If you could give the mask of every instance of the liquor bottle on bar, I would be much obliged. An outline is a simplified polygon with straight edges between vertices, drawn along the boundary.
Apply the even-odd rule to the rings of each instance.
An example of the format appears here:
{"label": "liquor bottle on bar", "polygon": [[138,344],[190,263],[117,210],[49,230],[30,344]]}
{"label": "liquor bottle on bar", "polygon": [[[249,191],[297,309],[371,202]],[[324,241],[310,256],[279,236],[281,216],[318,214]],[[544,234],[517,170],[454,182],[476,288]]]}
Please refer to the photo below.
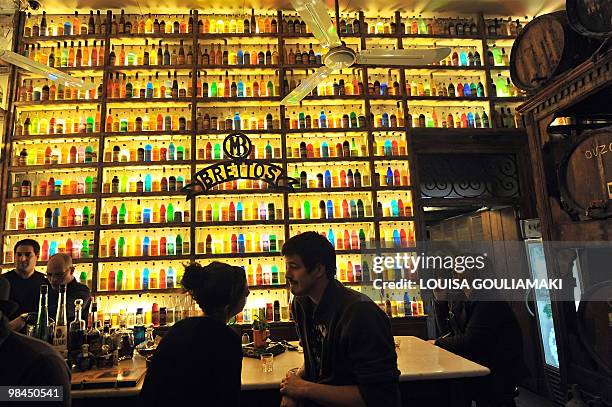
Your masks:
{"label": "liquor bottle on bar", "polygon": [[35,327],[34,336],[42,341],[49,342],[49,331],[48,298],[48,285],[41,285],[40,288],[39,303],[36,326]]}
{"label": "liquor bottle on bar", "polygon": [[75,311],[75,319],[70,323],[68,333],[68,350],[70,357],[74,359],[81,350],[81,346],[85,343],[85,322],[82,318],[81,314],[83,301],[82,299],[77,299],[74,301]]}
{"label": "liquor bottle on bar", "polygon": [[59,293],[57,313],[53,336],[53,346],[60,354],[66,357],[67,353],[67,342],[68,330],[66,314],[66,285],[62,283],[59,287]]}

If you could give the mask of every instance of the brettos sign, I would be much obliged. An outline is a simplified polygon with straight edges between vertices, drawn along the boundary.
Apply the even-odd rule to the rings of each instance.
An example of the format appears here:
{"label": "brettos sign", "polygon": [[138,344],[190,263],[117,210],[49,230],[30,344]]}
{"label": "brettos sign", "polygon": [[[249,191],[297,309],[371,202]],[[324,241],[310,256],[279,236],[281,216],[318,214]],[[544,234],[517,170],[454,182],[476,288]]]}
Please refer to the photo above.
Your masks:
{"label": "brettos sign", "polygon": [[235,132],[228,135],[223,142],[223,151],[230,160],[219,162],[206,167],[196,173],[193,181],[181,190],[187,194],[187,200],[199,195],[204,195],[215,186],[227,182],[243,179],[247,179],[263,181],[269,184],[271,190],[293,191],[293,185],[299,184],[299,181],[286,175],[280,166],[269,163],[264,163],[248,159],[253,147],[251,140],[244,133]]}

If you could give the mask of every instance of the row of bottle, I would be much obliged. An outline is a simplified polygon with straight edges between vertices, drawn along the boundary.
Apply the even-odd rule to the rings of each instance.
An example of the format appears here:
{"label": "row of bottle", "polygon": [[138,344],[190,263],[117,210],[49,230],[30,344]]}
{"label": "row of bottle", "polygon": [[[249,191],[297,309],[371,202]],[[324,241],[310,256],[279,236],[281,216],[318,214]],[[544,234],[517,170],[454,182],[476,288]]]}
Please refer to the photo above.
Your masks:
{"label": "row of bottle", "polygon": [[523,119],[521,115],[518,111],[514,110],[514,114],[512,113],[512,109],[509,107],[505,108],[500,106],[499,111],[496,109],[492,110],[493,121],[495,124],[496,128],[524,128],[525,126]]}
{"label": "row of bottle", "polygon": [[69,110],[60,112],[55,111],[41,112],[36,112],[30,119],[30,112],[24,112],[18,116],[15,126],[14,136],[26,135],[71,134],[79,134],[92,133],[101,131],[101,113],[99,107],[97,111],[89,110],[79,110],[78,105],[74,111]]}
{"label": "row of bottle", "polygon": [[239,97],[270,97],[279,96],[280,92],[278,85],[278,79],[268,75],[264,80],[264,75],[260,75],[259,79],[254,75],[252,81],[250,74],[244,77],[237,75],[228,76],[226,71],[225,78],[219,76],[217,81],[204,77],[201,83],[201,88],[198,88],[198,96],[206,98]]}
{"label": "row of bottle", "polygon": [[507,53],[505,47],[499,47],[495,44],[493,44],[492,47],[490,46],[487,52],[487,56],[488,62],[490,66],[510,66],[509,58],[510,52],[510,48]]}
{"label": "row of bottle", "polygon": [[104,154],[105,162],[157,162],[181,160],[189,160],[190,154],[190,147],[181,144],[177,145],[172,140],[166,148],[166,142],[161,142],[161,148],[158,144],[152,145],[148,143],[143,145],[142,141],[136,146],[134,142],[130,149],[124,143],[122,146],[114,145],[110,151],[107,149]]}
{"label": "row of bottle", "polygon": [[380,225],[380,239],[381,247],[386,248],[392,248],[396,249],[410,247],[414,247],[416,244],[415,239],[415,235],[412,223],[411,222],[409,227],[387,226]]}
{"label": "row of bottle", "polygon": [[142,173],[135,177],[123,170],[121,176],[114,174],[110,182],[106,181],[103,184],[102,192],[106,194],[111,193],[139,193],[162,192],[179,192],[185,185],[189,184],[189,180],[186,180],[183,175],[173,175],[167,176],[163,168],[163,174],[154,174],[148,173],[143,177]]}
{"label": "row of bottle", "polygon": [[[470,78],[471,81],[464,77],[462,82],[461,80],[455,85],[452,81],[446,82],[436,82],[432,73],[428,79],[423,80],[422,77],[412,78],[406,78],[406,92],[407,96],[455,97],[465,97],[480,98],[485,97],[485,88],[479,78]],[[477,84],[474,80],[478,80]]]}
{"label": "row of bottle", "polygon": [[87,35],[100,34],[106,33],[106,23],[107,25],[106,14],[103,19],[98,9],[94,18],[93,10],[90,10],[89,19],[80,16],[77,10],[73,16],[58,17],[58,22],[56,23],[53,17],[48,23],[45,11],[41,16],[33,16],[29,12],[25,22],[24,33],[24,37],[53,36]]}
{"label": "row of bottle", "polygon": [[[272,145],[269,140],[265,142],[252,141],[252,148],[248,158],[253,159],[277,159],[281,158],[280,148]],[[217,160],[225,158],[225,154],[220,143],[212,143],[207,141],[204,148],[198,148],[197,160]],[[275,145],[278,141],[274,141]]]}
{"label": "row of bottle", "polygon": [[[187,237],[183,238],[179,232],[176,236],[170,235],[157,237],[144,235],[148,231],[140,231],[137,235],[131,234],[126,237],[122,235],[117,238],[113,236],[109,238],[101,237],[99,258],[143,256],[143,257],[172,256],[179,256],[190,253],[190,244]],[[154,233],[158,235],[161,233],[168,234],[172,231],[155,231]]]}
{"label": "row of bottle", "polygon": [[200,52],[196,53],[197,60],[196,63],[203,66],[214,65],[265,65],[270,66],[275,65],[279,65],[279,54],[276,46],[267,45],[265,50],[259,46],[249,45],[244,46],[239,43],[236,45],[226,44],[203,43],[198,45]]}
{"label": "row of bottle", "polygon": [[171,99],[191,97],[193,89],[192,84],[191,73],[189,73],[189,78],[181,77],[180,83],[175,70],[173,78],[170,71],[168,71],[166,80],[159,78],[159,72],[148,76],[148,81],[145,76],[140,79],[137,72],[134,77],[124,74],[120,77],[120,73],[116,73],[114,79],[111,72],[107,85],[107,98],[112,99],[139,98],[144,99],[173,98]]}
{"label": "row of bottle", "polygon": [[163,268],[154,268],[144,267],[141,272],[141,268],[131,268],[127,270],[119,269],[116,271],[112,269],[103,268],[99,274],[99,278],[98,291],[105,291],[140,290],[169,289],[177,287],[180,282],[177,278],[176,270],[170,265],[167,270]]}
{"label": "row of bottle", "polygon": [[185,46],[183,40],[180,40],[179,44],[171,43],[164,43],[160,40],[157,47],[153,43],[149,49],[148,40],[145,40],[145,44],[136,46],[126,46],[122,43],[120,48],[116,52],[114,44],[111,46],[111,50],[109,54],[109,65],[118,67],[131,66],[169,66],[192,65],[194,61],[194,54],[192,45]]}
{"label": "row of bottle", "polygon": [[128,111],[124,109],[117,110],[109,109],[105,123],[105,128],[107,132],[132,132],[155,131],[186,131],[191,129],[191,116],[188,110],[183,108],[167,108],[165,114],[160,111],[149,114],[149,109],[145,109],[144,114],[130,110]]}
{"label": "row of bottle", "polygon": [[[209,113],[206,108],[198,109],[196,126],[198,131],[213,130],[225,131],[226,130],[280,130],[280,121],[278,115],[273,115],[271,107],[265,111],[259,110],[257,114],[253,111],[250,115],[243,111],[241,116],[241,112],[236,111],[233,116],[229,113],[223,117],[223,113],[219,110],[216,110]],[[229,109],[223,109],[226,111]]]}
{"label": "row of bottle", "polygon": [[286,128],[291,129],[308,129],[341,128],[362,128],[366,126],[365,115],[361,114],[357,115],[354,110],[349,113],[341,113],[329,111],[327,115],[324,110],[321,110],[319,115],[313,112],[287,112],[285,119]]}
{"label": "row of bottle", "polygon": [[213,203],[207,203],[202,211],[198,210],[197,215],[198,222],[225,222],[263,220],[280,220],[283,218],[282,211],[282,206],[277,202],[257,202],[252,200],[238,201],[233,200],[227,203],[216,201]]}
{"label": "row of bottle", "polygon": [[420,14],[417,19],[413,15],[411,19],[406,18],[405,30],[401,30],[405,33],[412,35],[447,35],[452,37],[475,36],[479,34],[479,30],[477,25],[473,18],[468,19],[450,18],[423,18]]}
{"label": "row of bottle", "polygon": [[74,207],[71,205],[53,208],[38,206],[38,209],[28,208],[23,208],[18,210],[14,208],[10,210],[8,215],[9,221],[9,230],[18,230],[41,229],[57,228],[81,226],[86,226],[95,224],[95,210],[90,210],[88,205]]}
{"label": "row of bottle", "polygon": [[202,240],[198,240],[196,250],[196,254],[226,254],[249,253],[270,253],[279,252],[284,242],[283,233],[279,228],[278,233],[240,232],[228,233],[224,233],[217,229],[213,234],[208,233],[204,230],[201,231]]}
{"label": "row of bottle", "polygon": [[409,113],[409,121],[413,127],[418,128],[490,128],[490,123],[489,118],[484,107],[480,113],[477,110],[475,113],[471,110],[452,113],[453,112],[442,112],[439,117],[435,107],[426,110],[422,107],[415,109],[414,113]]}
{"label": "row of bottle", "polygon": [[469,47],[467,48],[458,48],[460,49],[453,48],[451,52],[448,57],[434,64],[435,65],[447,66],[470,67],[478,67],[482,66],[480,54],[476,48],[477,47]]}
{"label": "row of bottle", "polygon": [[[511,81],[509,77],[504,77],[500,72],[495,80],[492,79],[491,85],[491,89],[494,94],[498,97],[515,97],[519,95],[519,91]],[[521,91],[520,95],[524,95]]]}
{"label": "row of bottle", "polygon": [[291,45],[287,44],[283,49],[283,62],[287,65],[307,65],[318,66],[322,64],[322,56],[320,52],[315,52],[312,44],[309,44],[309,48],[304,47],[302,52],[300,48],[300,44]]}
{"label": "row of bottle", "polygon": [[354,172],[351,168],[347,170],[343,169],[338,170],[334,169],[330,170],[328,169],[323,172],[308,171],[304,170],[299,171],[296,165],[292,176],[300,182],[293,187],[300,188],[359,188],[363,186],[369,186],[370,179],[369,173],[363,176],[357,167]]}
{"label": "row of bottle", "polygon": [[409,293],[405,292],[404,295],[403,300],[395,300],[387,295],[385,301],[377,301],[378,306],[386,313],[389,318],[397,317],[416,316],[425,316],[424,305],[421,297],[413,296],[411,300]]}
{"label": "row of bottle", "polygon": [[[57,253],[65,253],[69,255],[74,259],[87,258],[91,258],[92,254],[90,250],[94,247],[92,238],[78,239],[66,238],[65,240],[63,234],[56,238],[43,239],[41,246],[39,258],[40,261],[46,261],[53,255]],[[10,264],[14,263],[14,255],[13,250],[5,250],[5,264]],[[36,240],[40,241],[40,236],[36,236]]]}
{"label": "row of bottle", "polygon": [[139,199],[131,204],[121,203],[121,205],[105,205],[101,215],[101,225],[132,224],[136,224],[186,222],[190,222],[190,209],[181,209],[182,205],[178,201],[174,206],[172,202],[159,205],[156,203],[152,206],[148,205],[142,206]]}
{"label": "row of bottle", "polygon": [[[101,84],[96,87],[95,85],[90,90],[84,90],[74,87],[66,87],[60,83],[49,81],[37,80],[34,86],[34,80],[25,80],[18,91],[19,102],[40,102],[70,100],[88,100],[97,101],[102,93]],[[90,80],[93,85],[95,78],[91,76]],[[82,78],[84,82],[87,79]]]}
{"label": "row of bottle", "polygon": [[86,146],[82,145],[78,147],[74,145],[68,147],[67,145],[60,148],[56,145],[52,146],[38,148],[29,148],[24,147],[15,158],[14,165],[20,166],[33,165],[81,164],[86,163],[92,163],[97,161],[97,153],[91,145]]}
{"label": "row of bottle", "polygon": [[485,22],[486,30],[488,35],[498,35],[517,36],[527,23],[528,18],[526,16],[523,22],[519,19],[513,20],[512,17],[508,17],[506,20],[501,18],[487,19]]}
{"label": "row of bottle", "polygon": [[11,192],[11,198],[26,197],[32,197],[53,196],[91,194],[97,190],[97,180],[95,176],[84,176],[76,174],[65,175],[65,179],[57,179],[51,176],[48,180],[44,178],[45,174],[39,174],[23,179],[17,175],[12,187]]}
{"label": "row of bottle", "polygon": [[[363,157],[367,156],[367,148],[366,144],[357,145],[355,138],[352,138],[350,143],[346,138],[343,142],[338,141],[335,145],[332,141],[315,141],[307,143],[303,141],[299,143],[299,146],[287,146],[287,158],[317,158],[340,157]],[[398,147],[397,141],[395,146]]]}
{"label": "row of bottle", "polygon": [[70,46],[68,41],[61,42],[57,42],[57,46],[45,47],[41,47],[41,44],[25,44],[22,55],[42,64],[45,65],[58,68],[63,67],[75,68],[86,67],[103,67],[105,55],[105,42],[101,40],[99,46],[95,39],[90,48],[89,43],[86,39],[85,42],[77,41],[75,46],[75,41],[70,41]]}

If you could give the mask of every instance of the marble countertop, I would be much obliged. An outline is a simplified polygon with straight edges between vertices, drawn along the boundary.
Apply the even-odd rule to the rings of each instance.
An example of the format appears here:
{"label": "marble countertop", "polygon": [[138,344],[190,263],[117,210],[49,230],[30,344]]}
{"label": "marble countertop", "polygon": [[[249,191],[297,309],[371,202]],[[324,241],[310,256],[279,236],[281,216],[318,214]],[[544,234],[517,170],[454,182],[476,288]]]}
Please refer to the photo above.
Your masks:
{"label": "marble countertop", "polygon": [[[401,373],[399,382],[425,380],[435,380],[482,376],[489,374],[489,369],[438,347],[419,338],[410,336],[398,336],[394,339],[399,346],[397,350],[398,360],[398,367]],[[273,363],[273,372],[263,374],[261,360],[243,357],[242,376],[242,390],[278,389],[280,382],[285,376],[287,371],[293,368],[301,366],[303,362],[303,354],[295,351],[287,351],[275,357]],[[138,395],[141,389],[143,380],[133,387],[80,390],[72,390],[72,398],[101,397],[125,397]],[[137,355],[131,360],[120,362],[120,368],[142,367],[146,364],[143,358]]]}

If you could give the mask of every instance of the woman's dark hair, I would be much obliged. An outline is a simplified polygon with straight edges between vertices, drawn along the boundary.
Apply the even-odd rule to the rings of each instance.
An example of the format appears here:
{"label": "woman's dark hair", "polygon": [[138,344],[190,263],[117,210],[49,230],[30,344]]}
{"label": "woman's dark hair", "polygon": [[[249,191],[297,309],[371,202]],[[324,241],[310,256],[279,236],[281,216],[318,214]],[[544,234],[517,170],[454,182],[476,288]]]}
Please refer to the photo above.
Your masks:
{"label": "woman's dark hair", "polygon": [[325,267],[326,273],[329,279],[333,279],[336,272],[336,256],[334,247],[327,238],[314,231],[309,231],[292,237],[284,243],[282,250],[282,255],[298,255],[307,269],[310,273],[318,263]]}
{"label": "woman's dark hair", "polygon": [[227,306],[231,306],[237,303],[244,292],[245,287],[247,283],[245,271],[241,267],[233,266],[223,263],[215,261],[205,266],[195,263],[186,267],[181,283],[184,289],[189,292],[201,308],[207,314],[217,312]]}

